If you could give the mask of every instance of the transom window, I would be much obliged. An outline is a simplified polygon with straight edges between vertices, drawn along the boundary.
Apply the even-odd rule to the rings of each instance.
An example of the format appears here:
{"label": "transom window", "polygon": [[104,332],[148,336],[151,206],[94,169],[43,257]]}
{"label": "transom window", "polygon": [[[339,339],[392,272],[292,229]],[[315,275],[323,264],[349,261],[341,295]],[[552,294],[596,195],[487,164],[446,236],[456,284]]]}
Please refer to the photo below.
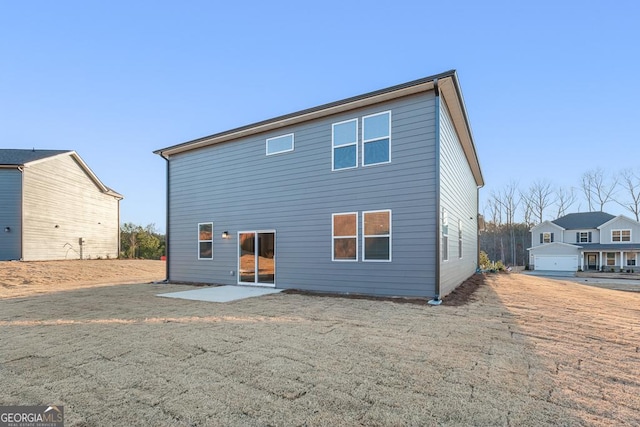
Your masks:
{"label": "transom window", "polygon": [[612,230],[612,242],[630,242],[631,240],[631,230]]}
{"label": "transom window", "polygon": [[357,261],[357,232],[358,228],[357,213],[340,213],[332,215],[332,238],[333,242],[332,261]]}
{"label": "transom window", "polygon": [[354,119],[332,124],[332,170],[348,169],[357,167],[358,123],[358,119]]}
{"label": "transom window", "polygon": [[390,140],[391,118],[391,112],[388,111],[363,117],[363,166],[366,166],[390,162]]}
{"label": "transom window", "polygon": [[202,260],[213,259],[213,223],[198,223],[198,259]]}
{"label": "transom window", "polygon": [[363,212],[364,233],[363,242],[364,253],[363,256],[363,261],[391,261],[391,211],[385,210],[383,211],[375,211]]}
{"label": "transom window", "polygon": [[289,152],[294,150],[294,133],[266,139],[266,155],[271,155],[280,153]]}

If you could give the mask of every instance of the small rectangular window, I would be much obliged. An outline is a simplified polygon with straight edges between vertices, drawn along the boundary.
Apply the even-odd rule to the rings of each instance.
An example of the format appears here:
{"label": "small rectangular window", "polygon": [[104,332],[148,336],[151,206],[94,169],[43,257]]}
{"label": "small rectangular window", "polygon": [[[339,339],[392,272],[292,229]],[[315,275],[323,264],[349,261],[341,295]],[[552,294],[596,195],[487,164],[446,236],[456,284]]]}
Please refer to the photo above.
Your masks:
{"label": "small rectangular window", "polygon": [[448,253],[448,213],[443,207],[442,212],[441,224],[442,244],[442,260],[445,261],[449,260]]}
{"label": "small rectangular window", "polygon": [[458,219],[458,255],[460,259],[463,258],[463,234],[462,229],[463,225],[462,224],[462,220]]}
{"label": "small rectangular window", "polygon": [[332,124],[332,170],[336,170],[354,168],[357,166],[357,161],[358,119],[349,120]]}
{"label": "small rectangular window", "polygon": [[198,259],[203,260],[209,259],[213,259],[213,223],[198,223]]}
{"label": "small rectangular window", "polygon": [[363,222],[364,226],[363,241],[363,251],[364,249],[363,261],[391,261],[391,210],[383,210],[381,211],[373,211],[363,212]]}
{"label": "small rectangular window", "polygon": [[289,152],[294,150],[294,133],[266,139],[266,155],[271,155],[280,153]]}
{"label": "small rectangular window", "polygon": [[580,232],[579,237],[579,242],[582,243],[586,243],[590,242],[590,233],[588,232]]}
{"label": "small rectangular window", "polygon": [[363,166],[387,163],[391,162],[391,152],[390,148],[391,142],[391,111],[378,113],[363,117],[363,139]]}
{"label": "small rectangular window", "polygon": [[358,228],[357,213],[341,213],[332,215],[332,261],[357,261],[357,232]]}
{"label": "small rectangular window", "polygon": [[553,233],[548,232],[544,232],[543,234],[542,232],[542,243],[552,243],[553,241]]}

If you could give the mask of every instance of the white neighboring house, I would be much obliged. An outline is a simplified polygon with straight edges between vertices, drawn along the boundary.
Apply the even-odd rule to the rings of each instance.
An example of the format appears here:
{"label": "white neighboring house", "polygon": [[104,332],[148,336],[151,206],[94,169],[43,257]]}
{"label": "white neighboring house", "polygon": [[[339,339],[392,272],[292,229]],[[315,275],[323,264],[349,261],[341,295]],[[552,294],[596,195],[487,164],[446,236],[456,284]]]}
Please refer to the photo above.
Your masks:
{"label": "white neighboring house", "polygon": [[0,260],[18,260],[31,261],[100,258],[117,258],[119,254],[119,203],[123,196],[104,185],[74,150],[40,150],[0,149]]}
{"label": "white neighboring house", "polygon": [[545,221],[532,228],[532,247],[528,249],[530,256],[530,268],[534,270],[560,271],[595,270],[640,272],[638,265],[640,254],[640,222],[633,220],[622,215],[616,216],[603,212],[571,213],[552,221]]}

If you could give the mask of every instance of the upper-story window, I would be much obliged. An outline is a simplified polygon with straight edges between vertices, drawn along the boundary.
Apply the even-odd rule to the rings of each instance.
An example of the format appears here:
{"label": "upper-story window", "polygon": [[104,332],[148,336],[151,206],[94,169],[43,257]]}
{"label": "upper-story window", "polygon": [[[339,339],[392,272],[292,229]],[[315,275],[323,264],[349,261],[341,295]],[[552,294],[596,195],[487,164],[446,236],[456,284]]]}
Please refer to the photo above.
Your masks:
{"label": "upper-story window", "polygon": [[540,233],[540,243],[552,243],[554,240],[554,233],[550,232],[542,232],[544,233]]}
{"label": "upper-story window", "polygon": [[576,242],[581,243],[588,243],[592,242],[592,232],[576,232]]}
{"label": "upper-story window", "polygon": [[266,139],[266,155],[271,155],[280,153],[289,152],[294,150],[294,133]]}
{"label": "upper-story window", "polygon": [[363,137],[362,141],[363,145],[363,166],[366,166],[390,162],[391,130],[391,111],[378,113],[363,117]]}
{"label": "upper-story window", "polygon": [[611,238],[612,242],[630,242],[631,240],[631,230],[627,229],[629,230],[612,230]]}
{"label": "upper-story window", "polygon": [[332,124],[332,170],[337,170],[357,167],[358,135],[358,119],[354,119]]}

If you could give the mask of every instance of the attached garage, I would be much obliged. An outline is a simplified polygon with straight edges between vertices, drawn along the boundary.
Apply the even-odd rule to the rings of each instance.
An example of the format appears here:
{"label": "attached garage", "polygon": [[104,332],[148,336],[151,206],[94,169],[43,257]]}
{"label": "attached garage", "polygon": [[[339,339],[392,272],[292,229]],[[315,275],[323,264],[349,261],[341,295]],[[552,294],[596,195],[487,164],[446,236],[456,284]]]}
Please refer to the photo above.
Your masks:
{"label": "attached garage", "polygon": [[538,255],[534,257],[534,266],[535,270],[558,271],[570,271],[575,272],[578,268],[578,255]]}

